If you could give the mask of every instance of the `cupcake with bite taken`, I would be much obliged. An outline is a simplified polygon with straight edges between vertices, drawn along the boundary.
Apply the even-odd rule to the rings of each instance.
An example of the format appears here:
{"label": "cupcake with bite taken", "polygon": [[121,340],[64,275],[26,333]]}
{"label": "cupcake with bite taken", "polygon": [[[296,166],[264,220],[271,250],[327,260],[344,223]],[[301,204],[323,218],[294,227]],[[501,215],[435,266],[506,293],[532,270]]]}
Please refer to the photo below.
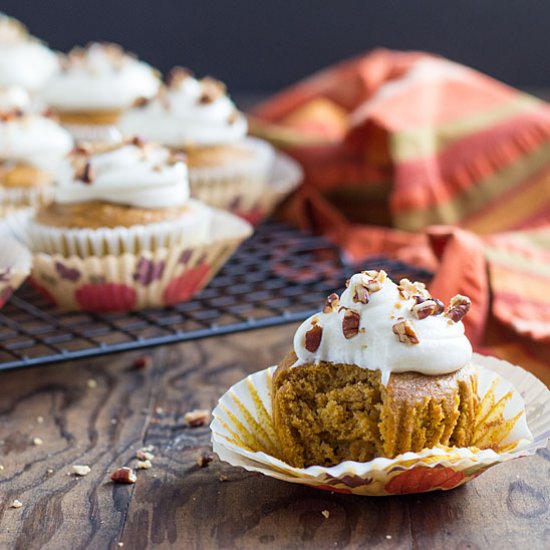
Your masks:
{"label": "cupcake with bite taken", "polygon": [[22,208],[40,206],[52,200],[53,192],[52,186],[54,173],[62,160],[71,149],[73,144],[71,136],[51,118],[28,112],[30,98],[23,88],[12,86],[0,87],[0,208],[3,215]]}
{"label": "cupcake with bite taken", "polygon": [[169,147],[174,151],[186,153],[192,195],[214,206],[238,212],[252,210],[260,202],[274,158],[273,148],[265,142],[247,137],[247,124],[245,116],[239,112],[227,94],[224,84],[211,78],[195,79],[186,69],[176,68],[171,72],[166,85],[152,101],[140,100],[135,107],[121,118],[120,127],[123,134],[140,135]]}
{"label": "cupcake with bite taken", "polygon": [[38,93],[43,87],[48,78],[55,72],[58,67],[57,55],[41,42],[29,34],[25,26],[15,19],[0,13],[0,87],[13,86],[21,87],[34,94]]}
{"label": "cupcake with bite taken", "polygon": [[56,178],[55,201],[39,209],[26,225],[25,236],[34,255],[33,278],[35,285],[55,303],[67,309],[83,309],[95,311],[130,310],[173,304],[189,298],[206,284],[236,247],[250,232],[249,226],[233,216],[216,211],[189,196],[186,165],[182,157],[159,145],[141,142],[138,138],[115,145],[78,146],[58,170]]}
{"label": "cupcake with bite taken", "polygon": [[107,43],[92,43],[83,48],[77,47],[70,51],[62,61],[60,69],[47,81],[43,94],[43,98],[78,141],[92,141],[115,142],[120,140],[120,134],[116,128],[116,124],[122,114],[139,98],[150,98],[156,94],[160,83],[157,72],[153,68],[126,52],[119,45]]}
{"label": "cupcake with bite taken", "polygon": [[[347,460],[365,462],[378,457],[393,458],[404,453],[442,446],[457,448],[475,447],[497,449],[500,440],[494,440],[475,422],[481,407],[478,392],[478,369],[472,361],[472,348],[465,334],[461,319],[470,309],[470,299],[456,295],[447,307],[428,293],[424,285],[403,279],[396,285],[381,271],[366,271],[353,275],[341,297],[332,293],[322,311],[303,322],[295,334],[294,349],[279,365],[273,377],[272,391],[273,425],[280,442],[282,456],[289,465],[301,468],[315,465],[332,466]],[[495,416],[491,427],[509,431],[517,418],[510,424],[501,414]]]}

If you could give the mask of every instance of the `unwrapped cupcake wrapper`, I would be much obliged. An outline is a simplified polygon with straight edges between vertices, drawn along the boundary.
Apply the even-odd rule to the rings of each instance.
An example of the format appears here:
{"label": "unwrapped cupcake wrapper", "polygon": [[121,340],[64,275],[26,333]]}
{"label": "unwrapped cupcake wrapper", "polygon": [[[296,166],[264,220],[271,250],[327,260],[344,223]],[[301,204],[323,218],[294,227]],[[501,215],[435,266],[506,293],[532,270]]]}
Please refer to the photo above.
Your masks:
{"label": "unwrapped cupcake wrapper", "polygon": [[51,203],[54,197],[54,187],[46,185],[45,186],[29,187],[19,187],[9,188],[0,186],[0,216],[5,217],[14,213],[30,207],[35,208]]}
{"label": "unwrapped cupcake wrapper", "polygon": [[74,255],[35,253],[33,259],[32,284],[52,302],[64,309],[94,311],[126,311],[171,305],[188,300],[206,286],[244,239],[252,234],[252,228],[248,223],[231,214],[213,209],[211,232],[207,241],[191,245],[175,241],[170,247],[158,248],[152,251],[143,249],[138,253],[129,253],[88,256],[84,258]]}
{"label": "unwrapped cupcake wrapper", "polygon": [[16,289],[23,283],[30,273],[32,261],[32,256],[29,250],[0,229],[0,308],[4,306]]}
{"label": "unwrapped cupcake wrapper", "polygon": [[237,383],[224,394],[213,412],[212,433],[213,448],[221,459],[231,464],[289,482],[303,484],[330,491],[372,496],[413,493],[452,489],[476,477],[490,467],[502,462],[532,454],[547,444],[550,433],[548,422],[550,415],[550,392],[543,383],[524,369],[498,359],[474,354],[473,362],[479,366],[478,389],[479,396],[498,405],[500,398],[511,392],[503,411],[504,420],[511,420],[525,409],[510,432],[499,443],[499,453],[491,449],[438,447],[424,450],[418,453],[408,452],[391,459],[377,458],[365,463],[347,461],[332,467],[312,466],[305,468],[292,467],[280,459],[279,444],[271,419],[271,384],[276,366],[256,373]]}
{"label": "unwrapped cupcake wrapper", "polygon": [[189,167],[189,183],[192,196],[212,206],[231,211],[241,208],[240,203],[242,202],[244,206],[255,204],[261,196],[273,165],[275,150],[266,142],[253,138],[244,139],[243,145],[251,150],[253,154],[246,161],[241,159],[230,166],[226,165],[219,167]]}
{"label": "unwrapped cupcake wrapper", "polygon": [[72,136],[76,143],[91,143],[114,144],[120,143],[123,139],[120,131],[117,126],[112,124],[104,125],[76,124],[64,123],[63,126]]}
{"label": "unwrapped cupcake wrapper", "polygon": [[180,245],[193,246],[208,240],[213,210],[191,199],[189,203],[189,211],[181,219],[136,226],[92,229],[71,229],[49,226],[36,222],[32,219],[24,220],[26,236],[29,246],[33,251],[66,256],[76,255],[82,257],[91,256],[118,255],[126,253],[136,254],[142,251],[170,248]]}

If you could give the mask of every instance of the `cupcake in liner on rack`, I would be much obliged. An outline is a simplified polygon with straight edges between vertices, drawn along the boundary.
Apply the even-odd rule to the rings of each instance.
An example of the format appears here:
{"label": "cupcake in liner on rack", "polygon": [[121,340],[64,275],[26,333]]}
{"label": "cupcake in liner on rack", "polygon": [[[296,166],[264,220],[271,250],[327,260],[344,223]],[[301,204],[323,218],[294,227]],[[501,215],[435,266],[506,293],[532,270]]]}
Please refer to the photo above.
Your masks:
{"label": "cupcake in liner on rack", "polygon": [[135,107],[121,118],[120,127],[123,134],[140,135],[186,154],[188,160],[191,195],[213,206],[240,213],[253,212],[261,203],[274,158],[274,150],[267,142],[247,137],[247,121],[228,96],[223,83],[208,77],[198,80],[185,69],[177,68],[171,72],[166,85],[152,101],[139,101]]}
{"label": "cupcake in liner on rack", "polygon": [[0,230],[0,309],[4,306],[18,287],[23,283],[30,274],[32,261],[32,256],[29,250],[15,239],[9,235],[9,231]]}
{"label": "cupcake in liner on rack", "polygon": [[47,80],[58,68],[58,60],[56,54],[41,42],[29,34],[25,26],[15,19],[0,13],[0,87],[19,86],[34,94],[38,93],[42,88]]}
{"label": "cupcake in liner on rack", "polygon": [[296,331],[293,350],[277,366],[254,374],[233,386],[219,401],[212,425],[214,450],[229,463],[289,481],[328,490],[376,496],[453,488],[470,480],[494,464],[529,454],[547,443],[550,432],[545,418],[550,411],[550,392],[535,377],[520,368],[490,357],[473,354],[461,320],[471,305],[465,296],[457,296],[446,306],[429,294],[423,284],[402,280],[397,286],[381,271],[367,271],[353,275],[342,295],[331,294],[322,310],[305,321]]}
{"label": "cupcake in liner on rack", "polygon": [[145,144],[139,139],[118,144],[77,147],[57,173],[54,203],[40,209],[30,219],[20,218],[16,232],[25,239],[34,254],[32,283],[50,299],[64,309],[81,309],[95,311],[123,311],[175,304],[188,299],[205,286],[242,241],[251,234],[251,226],[235,216],[217,210],[189,197],[186,166],[183,158],[156,144]]}
{"label": "cupcake in liner on rack", "polygon": [[60,69],[47,81],[42,96],[44,101],[50,106],[77,141],[105,142],[110,143],[120,141],[121,137],[116,125],[122,113],[129,109],[138,98],[150,98],[156,94],[160,84],[157,72],[150,66],[126,52],[119,45],[107,43],[92,43],[84,47],[75,47],[62,60]]}
{"label": "cupcake in liner on rack", "polygon": [[0,88],[0,214],[5,215],[22,208],[35,207],[51,202],[53,194],[53,175],[60,163],[73,146],[72,137],[62,127],[49,117],[31,113],[29,109],[29,98],[27,92],[22,88],[11,86]]}

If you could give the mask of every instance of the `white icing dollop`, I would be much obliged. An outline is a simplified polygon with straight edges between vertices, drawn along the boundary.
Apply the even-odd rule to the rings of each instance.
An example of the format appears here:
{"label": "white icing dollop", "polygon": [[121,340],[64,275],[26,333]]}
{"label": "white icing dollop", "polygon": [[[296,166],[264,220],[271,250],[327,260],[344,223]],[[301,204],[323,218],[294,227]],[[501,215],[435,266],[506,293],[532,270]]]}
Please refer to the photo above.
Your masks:
{"label": "white icing dollop", "polygon": [[15,85],[20,86],[30,91],[35,92],[41,89],[46,81],[55,71],[58,67],[58,60],[56,54],[35,38],[29,35],[26,28],[19,21],[0,13],[0,86],[8,86]]}
{"label": "white icing dollop", "polygon": [[0,112],[3,113],[9,112],[15,110],[24,110],[28,108],[30,104],[30,98],[28,93],[23,87],[12,85],[10,86],[0,86]]}
{"label": "white icing dollop", "polygon": [[107,151],[88,154],[76,150],[61,166],[56,177],[55,201],[59,203],[77,203],[100,200],[107,202],[132,206],[140,208],[162,208],[183,206],[189,199],[189,189],[186,164],[181,160],[174,160],[167,149],[155,144],[136,145],[131,143],[124,143]]}
{"label": "white icing dollop", "polygon": [[13,114],[0,118],[0,161],[6,161],[30,165],[46,171],[55,171],[61,161],[73,147],[73,141],[69,133],[54,121],[46,117],[29,114],[19,116]]}
{"label": "white icing dollop", "polygon": [[225,87],[220,83],[209,78],[198,80],[188,74],[180,72],[172,80],[168,87],[162,90],[155,99],[126,113],[121,119],[120,128],[125,135],[139,135],[173,148],[183,148],[187,146],[210,146],[231,144],[237,142],[245,137],[247,132],[247,121],[243,114],[239,112],[225,92]]}
{"label": "white icing dollop", "polygon": [[160,83],[156,73],[152,67],[126,53],[118,45],[93,43],[84,48],[75,48],[67,56],[61,69],[49,79],[43,92],[43,98],[47,104],[60,111],[116,111],[129,108],[139,97],[150,98],[157,93]]}
{"label": "white icing dollop", "polygon": [[[296,365],[322,361],[334,363],[353,364],[365,369],[381,371],[383,384],[387,384],[391,373],[416,372],[428,375],[440,375],[457,371],[471,361],[472,347],[464,332],[462,321],[454,322],[445,314],[431,315],[419,320],[410,310],[416,303],[415,299],[401,296],[397,285],[387,277],[378,291],[369,293],[369,301],[365,304],[354,300],[355,287],[364,283],[365,275],[359,272],[350,279],[348,288],[342,293],[338,307],[328,313],[319,312],[308,319],[298,328],[294,338],[294,349],[298,359]],[[348,339],[343,335],[343,322],[347,307],[360,315],[359,330],[356,335]],[[393,326],[400,321],[411,322],[419,342],[415,344],[402,342],[393,330]],[[321,327],[322,333],[319,348],[313,352],[306,350],[306,334],[315,325]]]}

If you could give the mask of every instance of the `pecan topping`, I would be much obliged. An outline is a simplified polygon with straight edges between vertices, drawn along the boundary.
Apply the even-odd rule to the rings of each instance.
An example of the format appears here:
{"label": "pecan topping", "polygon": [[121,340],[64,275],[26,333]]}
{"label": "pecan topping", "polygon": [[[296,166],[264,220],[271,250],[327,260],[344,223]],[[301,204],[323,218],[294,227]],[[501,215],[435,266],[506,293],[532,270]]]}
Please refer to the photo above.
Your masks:
{"label": "pecan topping", "polygon": [[225,94],[226,88],[222,82],[210,77],[206,77],[201,80],[202,92],[198,102],[201,104],[208,104],[212,103]]}
{"label": "pecan topping", "polygon": [[129,142],[129,144],[142,148],[145,145],[146,141],[140,136],[134,136]]}
{"label": "pecan topping", "polygon": [[451,299],[449,307],[445,315],[455,322],[459,322],[468,312],[471,306],[471,301],[468,297],[461,295],[456,295]]}
{"label": "pecan topping", "polygon": [[207,467],[210,463],[214,460],[215,456],[212,452],[206,451],[197,456],[196,461],[197,465],[201,468]]}
{"label": "pecan topping", "polygon": [[166,82],[169,87],[179,86],[183,82],[188,78],[192,76],[192,72],[189,69],[178,66],[175,66],[170,72],[167,77]]}
{"label": "pecan topping", "polygon": [[361,284],[357,284],[354,288],[353,297],[353,301],[357,303],[368,304],[369,302],[369,290],[366,285]]}
{"label": "pecan topping", "polygon": [[416,282],[412,282],[405,278],[400,280],[398,287],[401,297],[405,299],[409,299],[414,298],[418,304],[418,299],[422,299],[425,300],[431,297],[424,283]]}
{"label": "pecan topping", "polygon": [[440,300],[431,298],[423,300],[420,296],[415,298],[420,298],[421,302],[417,300],[416,304],[412,306],[411,310],[413,314],[416,318],[420,320],[432,315],[437,315],[443,313],[444,309],[444,305]]}
{"label": "pecan topping", "polygon": [[337,309],[339,305],[339,298],[337,294],[336,293],[332,293],[327,297],[326,302],[323,308],[323,313],[331,313]]}
{"label": "pecan topping", "polygon": [[232,125],[233,124],[239,119],[239,112],[236,110],[234,110],[229,116],[227,120],[228,124]]}
{"label": "pecan topping", "polygon": [[349,309],[345,313],[342,324],[342,328],[345,339],[349,339],[357,335],[359,331],[360,317],[359,312]]}
{"label": "pecan topping", "polygon": [[135,108],[142,108],[146,106],[150,103],[151,100],[145,97],[139,97],[134,101],[133,106]]}
{"label": "pecan topping", "polygon": [[179,162],[181,162],[185,163],[187,159],[186,154],[180,151],[175,151],[170,154],[170,155],[168,159],[168,163],[169,165],[173,165]]}
{"label": "pecan topping", "polygon": [[392,328],[393,332],[398,336],[400,342],[408,344],[419,344],[420,341],[412,323],[409,321],[403,320],[394,324]]}
{"label": "pecan topping", "polygon": [[322,334],[323,329],[318,325],[316,325],[306,332],[305,337],[305,346],[306,350],[312,353],[316,352],[320,345]]}
{"label": "pecan topping", "polygon": [[90,162],[86,162],[80,171],[76,174],[76,178],[80,180],[84,183],[87,184],[91,184],[93,181],[94,176],[93,173]]}
{"label": "pecan topping", "polygon": [[133,363],[133,368],[136,369],[146,369],[152,366],[153,362],[151,356],[145,355],[136,358]]}
{"label": "pecan topping", "polygon": [[131,468],[127,467],[121,467],[112,472],[110,477],[112,481],[116,483],[127,484],[132,484],[136,482],[137,478],[136,474]]}
{"label": "pecan topping", "polygon": [[369,292],[373,293],[379,291],[384,283],[387,277],[386,271],[382,270],[378,271],[374,270],[364,271],[362,272],[364,284]]}

